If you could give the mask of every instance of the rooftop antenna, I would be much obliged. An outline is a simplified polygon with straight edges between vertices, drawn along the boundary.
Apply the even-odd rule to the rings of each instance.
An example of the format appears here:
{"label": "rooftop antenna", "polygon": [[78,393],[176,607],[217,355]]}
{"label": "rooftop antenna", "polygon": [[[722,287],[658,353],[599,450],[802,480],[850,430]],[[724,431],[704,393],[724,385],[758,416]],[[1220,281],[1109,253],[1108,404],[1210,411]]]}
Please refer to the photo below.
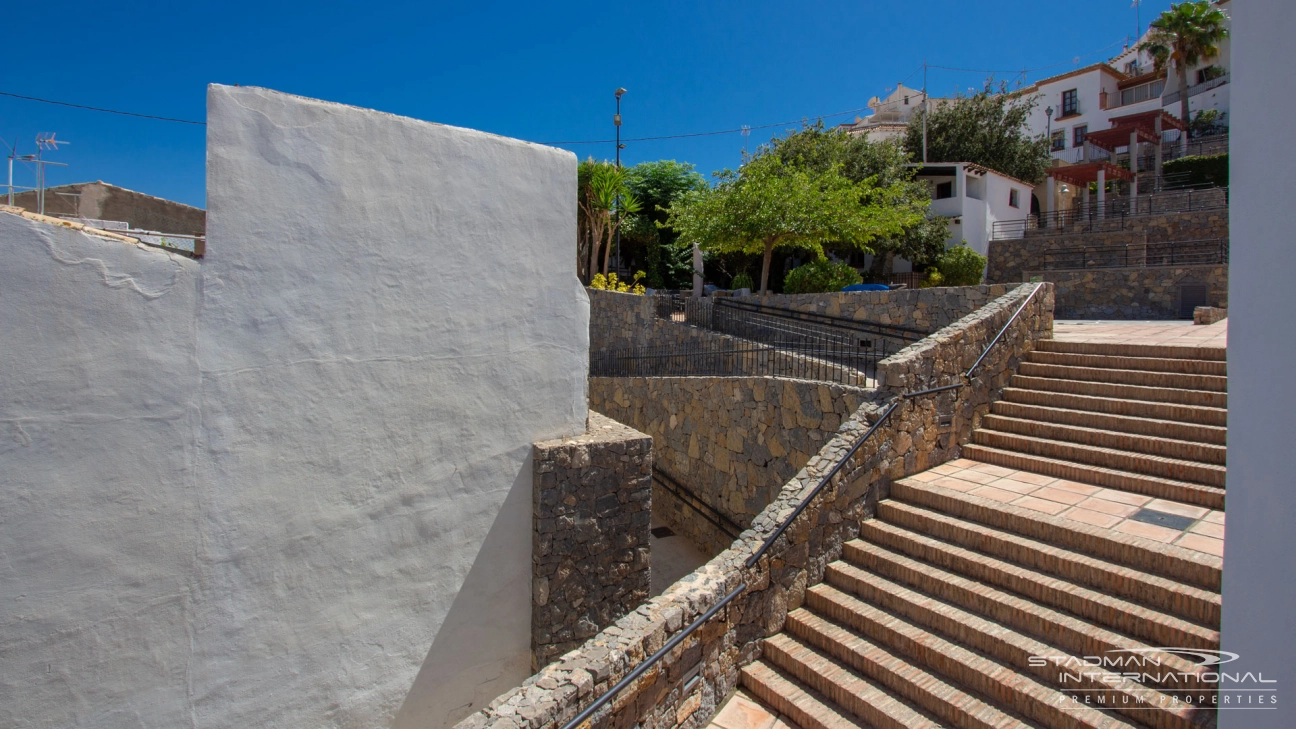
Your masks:
{"label": "rooftop antenna", "polygon": [[1133,0],[1132,6],[1136,11],[1136,28],[1135,39],[1142,38],[1141,12],[1141,7],[1142,0]]}
{"label": "rooftop antenna", "polygon": [[751,129],[751,126],[747,125],[742,125],[742,133],[744,140],[743,150],[744,160],[748,155],[748,141]]}
{"label": "rooftop antenna", "polygon": [[60,145],[65,145],[71,143],[63,140],[57,140],[54,132],[47,133],[41,132],[36,137],[37,152],[35,158],[37,169],[37,195],[38,213],[45,215],[45,165],[68,166],[62,163],[43,161],[42,156],[44,150],[57,151]]}

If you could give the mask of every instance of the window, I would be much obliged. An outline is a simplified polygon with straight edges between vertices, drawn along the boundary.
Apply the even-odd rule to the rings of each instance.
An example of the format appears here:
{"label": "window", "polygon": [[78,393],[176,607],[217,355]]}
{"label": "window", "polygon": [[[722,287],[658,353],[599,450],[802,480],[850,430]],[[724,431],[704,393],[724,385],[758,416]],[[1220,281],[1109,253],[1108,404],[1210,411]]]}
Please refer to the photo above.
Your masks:
{"label": "window", "polygon": [[1150,99],[1159,98],[1164,88],[1165,83],[1165,79],[1160,79],[1149,84],[1144,84],[1130,88],[1125,89],[1121,91],[1121,105],[1124,106],[1141,102]]}
{"label": "window", "polygon": [[1009,203],[1010,207],[1016,208],[1020,208],[1020,204],[1019,191],[1016,189],[1010,189],[1009,199]]}
{"label": "window", "polygon": [[945,182],[936,184],[936,191],[935,200],[946,199],[954,197],[953,182]]}
{"label": "window", "polygon": [[1087,137],[1087,125],[1079,125],[1073,128],[1073,142],[1072,146],[1077,148],[1083,146]]}
{"label": "window", "polygon": [[1124,73],[1131,77],[1140,75],[1138,60],[1136,59],[1126,63],[1124,67]]}
{"label": "window", "polygon": [[1060,130],[1052,133],[1051,138],[1051,151],[1062,151],[1066,149],[1065,132]]}
{"label": "window", "polygon": [[1196,75],[1197,79],[1197,84],[1203,84],[1221,77],[1227,72],[1219,65],[1212,65],[1205,68],[1198,70]]}
{"label": "window", "polygon": [[1064,118],[1077,115],[1079,114],[1078,94],[1078,90],[1075,89],[1062,92],[1061,114],[1059,118]]}

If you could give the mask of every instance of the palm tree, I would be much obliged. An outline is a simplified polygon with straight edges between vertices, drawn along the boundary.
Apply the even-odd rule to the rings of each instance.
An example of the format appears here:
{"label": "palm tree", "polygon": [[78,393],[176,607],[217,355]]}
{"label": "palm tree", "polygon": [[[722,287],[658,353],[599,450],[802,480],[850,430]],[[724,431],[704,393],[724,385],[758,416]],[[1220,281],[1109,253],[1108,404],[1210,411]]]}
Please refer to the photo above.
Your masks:
{"label": "palm tree", "polygon": [[591,278],[598,269],[599,251],[603,250],[602,272],[607,275],[611,248],[617,228],[630,216],[637,214],[641,208],[639,201],[629,192],[625,170],[610,163],[600,162],[590,168],[583,192],[578,199],[578,204],[585,218],[590,241],[587,274]]}
{"label": "palm tree", "polygon": [[[1172,61],[1177,74],[1180,93],[1180,116],[1186,125],[1190,120],[1188,86],[1188,69],[1204,60],[1211,60],[1219,55],[1219,42],[1228,36],[1227,16],[1207,0],[1198,0],[1174,4],[1151,23],[1148,39],[1137,48],[1151,55],[1158,71],[1163,69]],[[1183,146],[1187,145],[1187,134],[1182,134]]]}

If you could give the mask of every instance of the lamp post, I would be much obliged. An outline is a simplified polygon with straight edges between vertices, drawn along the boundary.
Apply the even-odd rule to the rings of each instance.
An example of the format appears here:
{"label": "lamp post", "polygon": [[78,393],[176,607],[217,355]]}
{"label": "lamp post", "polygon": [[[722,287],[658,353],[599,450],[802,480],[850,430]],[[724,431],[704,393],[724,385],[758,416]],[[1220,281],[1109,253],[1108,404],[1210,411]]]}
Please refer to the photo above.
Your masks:
{"label": "lamp post", "polygon": [[1046,109],[1047,125],[1047,129],[1046,136],[1050,141],[1050,148],[1051,146],[1051,120],[1054,110],[1050,105]]}
{"label": "lamp post", "polygon": [[[615,158],[618,171],[621,167],[620,158],[620,152],[623,146],[620,141],[620,130],[622,122],[620,111],[620,104],[621,98],[627,91],[623,88],[617,88],[614,93],[616,101],[616,112],[614,116],[615,138],[616,149]],[[616,200],[617,210],[617,224],[615,232],[615,249],[617,265],[620,265],[620,239],[621,235],[620,224],[621,213],[619,195]]]}

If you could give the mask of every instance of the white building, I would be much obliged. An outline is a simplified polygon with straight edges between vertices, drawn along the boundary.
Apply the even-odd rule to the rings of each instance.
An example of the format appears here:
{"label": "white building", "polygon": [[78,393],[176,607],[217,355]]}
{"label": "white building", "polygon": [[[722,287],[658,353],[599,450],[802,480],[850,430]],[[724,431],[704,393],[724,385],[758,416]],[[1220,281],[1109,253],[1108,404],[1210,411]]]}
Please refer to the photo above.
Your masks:
{"label": "white building", "polygon": [[[872,113],[866,117],[856,117],[855,121],[842,124],[839,127],[853,135],[863,135],[873,142],[897,139],[902,138],[910,120],[926,99],[925,91],[905,87],[902,83],[884,99],[875,96],[869,100],[868,105]],[[931,100],[934,107],[945,100],[934,98]]]}
{"label": "white building", "polygon": [[949,234],[946,245],[951,247],[965,241],[976,252],[986,256],[995,222],[1025,219],[1030,211],[1032,185],[987,168],[969,162],[946,162],[913,165],[917,170],[918,178],[929,182],[932,187],[932,202],[929,210],[932,215],[938,215],[949,219]]}

